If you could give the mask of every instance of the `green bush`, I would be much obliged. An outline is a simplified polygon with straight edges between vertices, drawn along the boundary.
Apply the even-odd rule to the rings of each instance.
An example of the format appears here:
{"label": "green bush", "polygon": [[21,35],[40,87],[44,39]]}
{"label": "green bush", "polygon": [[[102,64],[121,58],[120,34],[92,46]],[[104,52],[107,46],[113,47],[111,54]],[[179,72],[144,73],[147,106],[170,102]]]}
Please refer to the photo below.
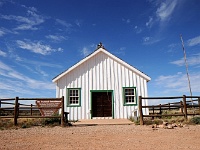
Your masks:
{"label": "green bush", "polygon": [[[61,119],[59,118],[47,118],[43,120],[42,124],[45,125],[56,125],[61,124]],[[61,116],[59,114],[55,114],[52,116]]]}
{"label": "green bush", "polygon": [[133,116],[130,116],[128,119],[132,122],[134,122],[135,121]]}
{"label": "green bush", "polygon": [[136,123],[134,124],[136,125],[140,125],[139,118],[134,118],[134,116],[130,116],[128,119],[132,122]]}
{"label": "green bush", "polygon": [[51,125],[56,124],[60,124],[61,121],[60,118],[48,118],[43,120],[45,121],[43,122],[45,126],[46,125]]}
{"label": "green bush", "polygon": [[140,125],[140,121],[139,120],[135,120],[137,121],[134,121],[135,125]]}
{"label": "green bush", "polygon": [[21,128],[22,127],[23,128],[27,128],[27,125],[26,124],[22,124]]}
{"label": "green bush", "polygon": [[196,124],[200,124],[200,117],[193,117],[190,121],[191,123]]}

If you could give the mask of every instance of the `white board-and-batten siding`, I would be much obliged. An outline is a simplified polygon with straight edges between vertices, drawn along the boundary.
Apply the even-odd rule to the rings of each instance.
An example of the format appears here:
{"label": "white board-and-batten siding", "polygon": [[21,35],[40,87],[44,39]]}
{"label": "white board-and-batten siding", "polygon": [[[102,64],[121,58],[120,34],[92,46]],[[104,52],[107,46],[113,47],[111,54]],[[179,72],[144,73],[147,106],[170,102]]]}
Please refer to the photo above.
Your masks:
{"label": "white board-and-batten siding", "polygon": [[[56,96],[58,97],[65,96],[65,110],[63,111],[69,112],[69,120],[91,119],[91,90],[113,90],[113,118],[128,118],[131,116],[138,115],[137,112],[138,106],[124,106],[123,97],[123,87],[136,87],[137,97],[138,102],[138,96],[142,96],[147,97],[147,79],[146,79],[132,70],[120,60],[119,61],[111,57],[105,53],[100,51],[97,55],[95,55],[89,59],[88,59],[81,64],[77,66],[66,74],[57,80],[56,91]],[[67,88],[81,88],[81,107],[67,107]],[[148,109],[144,109],[144,114],[148,114]],[[143,101],[143,105],[147,105],[147,101]]]}

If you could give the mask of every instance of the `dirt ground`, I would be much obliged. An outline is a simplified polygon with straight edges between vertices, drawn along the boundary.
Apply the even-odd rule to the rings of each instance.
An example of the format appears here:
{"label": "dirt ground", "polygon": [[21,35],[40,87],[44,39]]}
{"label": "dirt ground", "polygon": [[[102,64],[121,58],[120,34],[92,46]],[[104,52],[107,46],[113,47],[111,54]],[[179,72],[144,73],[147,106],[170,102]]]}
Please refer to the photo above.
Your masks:
{"label": "dirt ground", "polygon": [[105,149],[116,149],[114,150],[122,149],[126,150],[131,149],[147,150],[148,149],[155,150],[153,149],[164,150],[174,150],[179,149],[184,150],[189,149],[196,150],[200,150],[200,126],[192,126],[192,125],[181,128],[177,127],[174,129],[154,129],[150,126],[141,126],[137,125],[130,124],[132,125],[90,125],[86,126],[82,125],[69,127],[35,127],[23,129],[1,130],[0,133],[0,149],[3,150],[34,150],[38,149],[47,150],[57,150],[80,149],[84,150],[87,149],[98,149],[96,150]]}

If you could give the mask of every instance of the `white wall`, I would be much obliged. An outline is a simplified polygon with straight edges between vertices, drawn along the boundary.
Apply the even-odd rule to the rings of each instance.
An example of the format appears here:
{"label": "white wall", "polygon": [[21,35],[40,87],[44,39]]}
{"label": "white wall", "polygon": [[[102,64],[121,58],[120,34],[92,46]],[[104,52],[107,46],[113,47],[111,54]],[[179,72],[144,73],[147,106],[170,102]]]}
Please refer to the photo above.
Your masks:
{"label": "white wall", "polygon": [[[91,118],[90,110],[91,110],[90,94],[90,90],[113,90],[114,94],[114,118],[129,118],[130,116],[134,116],[134,112],[139,108],[136,106],[123,106],[123,87],[136,87],[137,96],[147,97],[147,81],[143,78],[112,58],[100,51],[98,54],[86,61],[82,64],[67,74],[57,81],[57,89],[56,87],[57,95],[55,96],[59,97],[64,96],[65,98],[65,111],[70,112],[69,117],[70,120],[89,119]],[[67,96],[66,95],[67,88],[81,88],[81,107],[67,107],[66,100]],[[148,109],[143,110],[144,114],[148,114]],[[147,101],[143,101],[143,105],[147,105]]]}

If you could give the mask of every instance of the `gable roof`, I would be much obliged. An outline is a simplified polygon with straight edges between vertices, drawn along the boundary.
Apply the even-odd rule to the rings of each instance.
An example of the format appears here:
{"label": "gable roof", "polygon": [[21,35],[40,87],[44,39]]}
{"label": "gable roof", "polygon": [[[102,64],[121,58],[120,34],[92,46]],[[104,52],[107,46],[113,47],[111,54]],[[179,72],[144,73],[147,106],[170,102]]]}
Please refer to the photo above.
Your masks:
{"label": "gable roof", "polygon": [[114,60],[122,64],[137,74],[144,78],[148,81],[152,80],[151,79],[150,77],[145,74],[134,67],[130,65],[114,55],[109,52],[102,46],[97,45],[99,46],[98,47],[94,52],[90,54],[80,61],[68,69],[63,72],[59,74],[51,80],[53,81],[51,82],[55,82],[54,83],[61,78],[71,71],[73,70],[80,65],[94,56],[101,52],[102,52],[110,57]]}

